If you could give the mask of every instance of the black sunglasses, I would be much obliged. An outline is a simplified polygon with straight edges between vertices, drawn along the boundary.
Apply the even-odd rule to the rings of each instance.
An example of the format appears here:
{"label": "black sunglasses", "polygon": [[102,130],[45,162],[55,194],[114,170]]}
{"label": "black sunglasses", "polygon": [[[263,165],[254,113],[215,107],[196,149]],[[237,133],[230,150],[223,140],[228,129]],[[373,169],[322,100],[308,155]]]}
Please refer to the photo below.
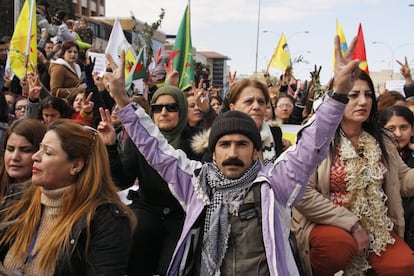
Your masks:
{"label": "black sunglasses", "polygon": [[168,112],[178,112],[179,108],[177,103],[171,103],[167,104],[153,104],[151,105],[151,109],[152,113],[161,113],[164,107],[165,107]]}

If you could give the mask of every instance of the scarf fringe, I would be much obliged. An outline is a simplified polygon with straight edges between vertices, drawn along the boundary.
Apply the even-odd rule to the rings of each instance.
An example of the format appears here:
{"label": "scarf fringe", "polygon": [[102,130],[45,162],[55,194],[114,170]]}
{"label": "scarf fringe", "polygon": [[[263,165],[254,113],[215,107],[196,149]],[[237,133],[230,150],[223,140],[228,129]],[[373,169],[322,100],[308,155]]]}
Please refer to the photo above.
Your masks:
{"label": "scarf fringe", "polygon": [[[203,166],[198,177],[199,181],[196,188],[197,196],[200,196],[203,200],[207,200],[204,195],[207,195],[209,202],[207,206],[203,232],[204,234],[202,250],[202,257],[200,271],[202,275],[214,275],[219,271],[227,250],[229,234],[231,230],[230,215],[237,215],[240,206],[255,180],[260,169],[260,161],[256,160],[244,174],[239,179],[229,179],[219,170],[215,163],[208,163]],[[211,192],[207,190],[211,188]]]}
{"label": "scarf fringe", "polygon": [[[385,251],[388,244],[393,244],[395,240],[390,233],[394,226],[394,224],[388,216],[388,209],[386,206],[387,197],[382,188],[384,176],[386,169],[381,160],[382,156],[380,147],[374,137],[363,131],[359,137],[358,146],[355,148],[350,140],[342,133],[339,148],[339,156],[345,168],[345,178],[348,193],[344,202],[346,207],[360,219],[360,222],[369,235],[369,252],[373,252],[379,256]],[[367,258],[367,256],[359,256],[354,258],[351,264],[346,270],[345,275],[359,275],[370,268]]]}

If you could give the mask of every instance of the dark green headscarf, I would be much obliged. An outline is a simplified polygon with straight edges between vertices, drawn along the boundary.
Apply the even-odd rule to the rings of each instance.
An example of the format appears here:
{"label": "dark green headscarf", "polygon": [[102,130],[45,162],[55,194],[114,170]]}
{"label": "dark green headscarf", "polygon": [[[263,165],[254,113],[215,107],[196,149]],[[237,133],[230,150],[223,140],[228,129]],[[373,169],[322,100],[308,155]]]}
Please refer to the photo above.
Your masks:
{"label": "dark green headscarf", "polygon": [[[186,128],[188,120],[188,109],[187,100],[185,94],[178,88],[174,86],[165,86],[158,89],[154,94],[151,100],[151,105],[155,103],[158,97],[162,95],[169,95],[173,97],[178,105],[179,109],[179,118],[178,125],[173,129],[169,131],[160,131],[164,136],[173,147],[177,149],[180,146],[182,133],[185,128]],[[152,111],[150,116],[153,117]]]}

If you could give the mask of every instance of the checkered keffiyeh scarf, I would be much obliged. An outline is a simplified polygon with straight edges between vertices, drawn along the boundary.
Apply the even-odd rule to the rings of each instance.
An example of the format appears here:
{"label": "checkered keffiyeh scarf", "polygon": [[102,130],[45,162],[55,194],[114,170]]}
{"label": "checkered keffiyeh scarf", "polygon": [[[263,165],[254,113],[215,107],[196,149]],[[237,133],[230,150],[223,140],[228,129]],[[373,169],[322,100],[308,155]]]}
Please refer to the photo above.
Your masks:
{"label": "checkered keffiyeh scarf", "polygon": [[[214,163],[205,164],[200,173],[200,183],[203,188],[208,185],[211,189],[210,203],[207,207],[205,220],[200,275],[220,275],[220,268],[226,252],[230,230],[230,213],[237,216],[239,207],[253,184],[254,181],[260,168],[260,163],[256,160],[249,169],[245,172],[243,176],[238,179],[230,179],[226,178]],[[208,183],[201,183],[206,180]]]}

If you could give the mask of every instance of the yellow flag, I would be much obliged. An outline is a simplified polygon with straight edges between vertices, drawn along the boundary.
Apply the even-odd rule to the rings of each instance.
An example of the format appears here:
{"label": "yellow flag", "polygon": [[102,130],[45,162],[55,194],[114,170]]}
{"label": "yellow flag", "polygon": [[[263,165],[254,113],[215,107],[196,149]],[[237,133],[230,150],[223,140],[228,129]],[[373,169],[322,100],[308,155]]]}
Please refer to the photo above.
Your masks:
{"label": "yellow flag", "polygon": [[284,33],[282,33],[282,34],[276,49],[269,63],[268,67],[271,67],[279,69],[283,71],[285,71],[288,66],[291,66],[291,57],[289,51],[286,37]]}
{"label": "yellow flag", "polygon": [[127,79],[131,73],[131,72],[136,61],[136,57],[134,49],[131,47],[129,47],[125,54],[125,79]]}
{"label": "yellow flag", "polygon": [[[342,55],[346,55],[345,54],[347,50],[347,44],[346,40],[342,27],[337,19],[336,24],[336,34],[339,38]],[[336,58],[335,55],[335,50],[334,48],[333,59],[333,70],[335,71]]]}
{"label": "yellow flag", "polygon": [[35,0],[26,0],[24,4],[14,30],[10,43],[10,68],[19,79],[23,78],[27,72],[32,72],[37,65],[37,57],[36,14],[36,4]]}

